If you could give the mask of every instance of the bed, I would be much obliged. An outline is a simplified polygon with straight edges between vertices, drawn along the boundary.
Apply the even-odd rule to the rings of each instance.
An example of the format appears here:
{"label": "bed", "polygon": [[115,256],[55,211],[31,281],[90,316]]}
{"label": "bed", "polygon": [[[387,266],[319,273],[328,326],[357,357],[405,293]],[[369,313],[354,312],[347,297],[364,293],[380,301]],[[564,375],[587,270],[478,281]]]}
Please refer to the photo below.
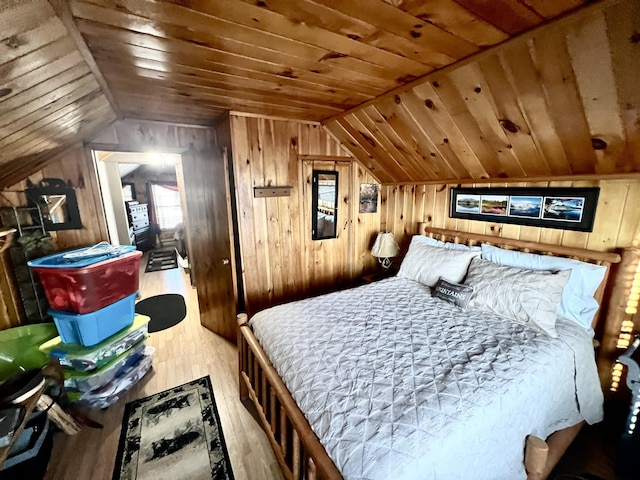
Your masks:
{"label": "bed", "polygon": [[[485,310],[466,309],[434,297],[433,290],[405,273],[401,275],[358,288],[273,307],[257,314],[248,322],[246,315],[239,315],[240,396],[253,401],[286,479],[468,478],[470,468],[474,479],[545,478],[586,419],[591,424],[602,418],[602,399],[589,332],[570,321],[559,320],[554,327],[555,338],[523,323],[505,322],[504,317]],[[616,254],[580,250],[421,227],[422,235],[455,247],[484,244],[553,256],[554,260],[567,257],[600,266],[603,280],[594,295],[599,307],[612,263],[620,261]],[[488,279],[493,268],[469,253],[475,274]],[[539,278],[543,283],[567,281],[559,276]],[[465,276],[473,276],[472,267],[465,267]]]}

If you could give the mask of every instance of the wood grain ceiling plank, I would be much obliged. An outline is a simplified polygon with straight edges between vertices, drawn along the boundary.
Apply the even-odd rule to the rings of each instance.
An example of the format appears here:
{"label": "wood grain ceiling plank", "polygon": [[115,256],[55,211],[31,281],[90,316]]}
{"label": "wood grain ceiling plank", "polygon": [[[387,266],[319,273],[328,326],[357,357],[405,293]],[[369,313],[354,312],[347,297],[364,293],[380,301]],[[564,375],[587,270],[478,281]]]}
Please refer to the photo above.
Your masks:
{"label": "wood grain ceiling plank", "polygon": [[[117,94],[118,100],[128,105],[127,112],[135,112],[135,118],[146,118],[141,112],[153,112],[154,108],[158,111],[166,111],[171,109],[161,109],[158,107],[165,103],[168,105],[175,105],[175,113],[180,111],[180,106],[184,104],[184,97],[176,98],[172,97],[168,99],[144,95],[134,95],[126,93]],[[308,120],[312,120],[313,111],[309,111],[280,107],[274,107],[237,102],[234,102],[233,108],[237,108],[244,112],[257,114],[263,116],[272,116],[291,119]],[[214,119],[220,116],[218,114],[222,108],[226,111],[232,109],[228,104],[209,106],[201,110],[203,114],[193,117],[200,118],[210,118]],[[190,111],[194,109],[192,104],[188,104]],[[188,112],[183,115],[183,118],[189,118]],[[215,112],[215,116],[209,113]],[[124,116],[132,116],[128,113]],[[201,121],[196,124],[202,124]]]}
{"label": "wood grain ceiling plank", "polygon": [[338,141],[349,150],[352,156],[358,160],[363,166],[373,173],[381,182],[390,181],[393,177],[388,174],[384,168],[375,158],[371,156],[342,124],[339,119],[323,126]]}
{"label": "wood grain ceiling plank", "polygon": [[[333,107],[342,111],[350,104],[347,99],[341,104],[337,104],[331,94],[324,95],[290,88],[283,88],[270,83],[261,84],[261,82],[232,76],[218,75],[208,71],[206,76],[198,77],[189,74],[189,68],[177,68],[169,72],[156,69],[142,68],[142,64],[132,65],[118,62],[117,56],[106,58],[97,56],[103,69],[108,72],[117,69],[115,80],[136,80],[141,81],[145,79],[163,81],[168,88],[189,88],[203,91],[225,89],[229,94],[240,95],[244,93],[279,98],[301,102],[312,105],[316,104],[321,107]],[[144,65],[148,65],[148,59]]]}
{"label": "wood grain ceiling plank", "polygon": [[482,73],[476,64],[470,64],[457,69],[448,75],[464,100],[466,107],[481,131],[481,139],[491,150],[502,166],[502,170],[509,177],[519,178],[528,176],[513,151],[512,146],[502,126],[490,100],[491,93],[484,80]]}
{"label": "wood grain ceiling plank", "polygon": [[207,102],[208,101],[215,103],[223,99],[232,102],[237,98],[235,93],[240,93],[243,101],[280,107],[302,108],[306,109],[313,108],[323,115],[330,115],[342,109],[336,107],[297,100],[286,96],[267,95],[260,93],[238,92],[223,88],[200,87],[167,85],[165,82],[158,80],[130,78],[124,79],[114,76],[109,81],[117,90],[145,92],[150,95],[178,95],[188,99]]}
{"label": "wood grain ceiling plank", "polygon": [[56,40],[50,44],[22,56],[0,65],[0,77],[5,82],[9,82],[38,68],[46,65],[72,52],[76,51],[75,46],[70,37],[66,36]]}
{"label": "wood grain ceiling plank", "polygon": [[0,58],[3,64],[41,48],[67,35],[67,31],[61,22],[56,17],[52,17],[34,28],[0,40]]}
{"label": "wood grain ceiling plank", "polygon": [[167,86],[175,87],[180,86],[200,89],[204,91],[208,89],[226,89],[228,93],[245,93],[255,95],[280,98],[289,101],[302,101],[324,107],[342,110],[349,104],[347,100],[338,103],[334,93],[310,92],[302,89],[286,88],[275,83],[252,80],[241,77],[226,75],[197,68],[173,64],[168,66],[164,63],[137,57],[129,58],[120,56],[115,52],[96,52],[95,56],[110,79],[132,80],[138,78],[147,78],[165,82]]}
{"label": "wood grain ceiling plank", "polygon": [[402,162],[404,158],[411,157],[412,153],[404,148],[402,139],[398,137],[397,133],[393,129],[384,119],[381,113],[373,107],[353,112],[353,117],[357,118],[361,123],[375,126],[376,134],[376,138],[389,153],[389,155],[393,161],[402,171],[405,177],[411,176]]}
{"label": "wood grain ceiling plank", "polygon": [[[392,129],[386,122],[378,123],[364,111],[360,111],[347,117],[347,121],[360,132],[365,132],[370,138],[374,138],[381,148],[386,152],[385,161],[392,166],[387,169],[398,171],[400,176],[410,178],[417,173],[406,159],[411,157],[411,153],[405,150],[397,138],[395,142],[391,141],[386,133]],[[385,127],[386,132],[380,127]],[[382,157],[377,160],[383,161]],[[398,174],[394,173],[394,176]]]}
{"label": "wood grain ceiling plank", "polygon": [[561,14],[569,12],[588,3],[588,0],[522,0],[525,5],[526,5],[540,15],[548,19],[555,17]]}
{"label": "wood grain ceiling plank", "polygon": [[[285,16],[296,22],[303,22],[326,31],[338,33],[351,39],[415,61],[430,67],[430,70],[450,63],[456,60],[450,56],[438,51],[430,45],[417,44],[413,38],[407,38],[388,31],[320,3],[307,0],[300,0],[293,3],[287,0],[270,0],[265,8]],[[254,5],[255,1],[250,0],[246,2]]]}
{"label": "wood grain ceiling plank", "polygon": [[464,8],[453,0],[400,0],[397,6],[404,11],[422,20],[435,25],[441,29],[480,47],[489,47],[510,38],[506,33]]}
{"label": "wood grain ceiling plank", "polygon": [[640,50],[638,42],[640,29],[640,2],[626,1],[612,6],[604,11],[609,41],[616,87],[623,123],[625,129],[626,147],[619,166],[622,171],[640,171],[640,88],[638,88],[638,65],[640,65]]}
{"label": "wood grain ceiling plank", "polygon": [[42,121],[36,130],[23,137],[8,148],[0,149],[0,160],[7,160],[63,145],[72,139],[81,140],[79,137],[75,137],[83,126],[94,121],[103,122],[112,121],[116,117],[104,95],[97,97],[78,108],[67,113],[65,117],[60,117],[55,114],[51,115],[52,121],[48,123]]}
{"label": "wood grain ceiling plank", "polygon": [[402,159],[393,160],[389,158],[388,153],[384,149],[381,144],[374,139],[369,131],[363,131],[357,127],[361,127],[355,118],[349,117],[340,122],[341,127],[353,138],[357,140],[365,152],[374,159],[377,164],[377,170],[372,170],[379,174],[380,170],[387,172],[392,178],[403,175],[406,166],[401,163]]}
{"label": "wood grain ceiling plank", "polygon": [[32,87],[55,77],[66,70],[79,65],[84,65],[82,58],[78,52],[74,50],[70,53],[60,58],[33,70],[13,80],[6,83],[2,83],[1,86],[11,90],[11,93],[0,99],[0,105],[24,90],[28,89]]}
{"label": "wood grain ceiling plank", "polygon": [[14,2],[4,2],[4,4],[0,4],[0,30],[3,41],[15,35],[19,35],[32,29],[46,22],[54,16],[54,12],[46,0],[25,0]]}
{"label": "wood grain ceiling plank", "polygon": [[409,158],[413,157],[413,166],[419,172],[415,175],[408,178],[421,178],[425,179],[444,178],[454,178],[455,176],[447,164],[438,159],[435,152],[431,151],[432,146],[430,140],[425,136],[423,131],[418,127],[401,103],[400,96],[393,98],[389,98],[377,103],[375,107],[398,136],[404,142],[404,148],[412,154]]}
{"label": "wood grain ceiling plank", "polygon": [[236,23],[296,40],[311,45],[315,45],[344,56],[361,59],[376,65],[385,66],[403,74],[424,68],[424,65],[401,56],[362,43],[342,35],[311,26],[271,11],[264,7],[257,6],[237,0],[218,0],[211,2],[204,0],[175,0],[181,5],[215,17],[222,18]]}
{"label": "wood grain ceiling plank", "polygon": [[539,75],[533,62],[527,44],[513,45],[498,53],[511,87],[515,92],[519,109],[522,113],[534,141],[543,158],[545,158],[553,176],[571,175],[571,166],[554,125],[545,97],[544,91],[539,79]]}
{"label": "wood grain ceiling plank", "polygon": [[[337,80],[346,79],[374,85],[385,79],[389,85],[395,82],[398,75],[388,67],[382,66],[356,58],[342,57],[323,62],[318,61],[325,56],[310,57],[303,52],[298,52],[298,44],[293,42],[289,51],[275,50],[270,47],[267,39],[256,39],[255,43],[244,43],[231,38],[222,38],[212,34],[201,32],[150,19],[84,2],[75,1],[72,3],[74,16],[137,32],[175,40],[183,41],[243,58],[248,58],[278,65],[285,71],[292,69],[307,71],[316,70]],[[429,71],[421,66],[423,72]],[[332,54],[328,50],[326,55]]]}
{"label": "wood grain ceiling plank", "polygon": [[458,127],[454,120],[440,100],[434,88],[430,82],[425,82],[421,85],[417,86],[411,90],[422,102],[430,112],[430,116],[434,124],[434,128],[442,134],[443,141],[450,145],[451,149],[465,168],[469,173],[469,178],[487,178],[489,175],[486,169],[467,141],[464,135]]}
{"label": "wood grain ceiling plank", "polygon": [[66,28],[76,47],[91,71],[102,90],[106,98],[110,104],[116,116],[121,117],[120,111],[111,91],[95,61],[74,21],[69,5],[68,0],[48,0],[55,12]]}
{"label": "wood grain ceiling plank", "polygon": [[543,36],[534,38],[530,43],[530,49],[545,95],[548,108],[571,167],[572,173],[576,174],[587,173],[593,173],[596,157],[592,144],[588,125],[571,64],[571,60],[567,51],[566,40],[562,32],[550,31]]}
{"label": "wood grain ceiling plank", "polygon": [[450,143],[430,114],[429,110],[421,100],[412,90],[399,96],[401,100],[401,104],[411,118],[407,117],[407,121],[411,120],[422,133],[429,143],[429,147],[436,156],[431,158],[436,159],[445,163],[447,168],[452,174],[449,178],[468,178],[470,174],[451,147]]}
{"label": "wood grain ceiling plank", "polygon": [[167,55],[173,61],[160,70],[167,71],[172,64],[200,70],[187,73],[192,77],[203,76],[207,71],[209,75],[226,74],[251,80],[257,80],[273,85],[326,94],[349,94],[358,99],[371,97],[381,91],[379,85],[374,89],[368,89],[355,82],[340,82],[324,78],[317,74],[304,72],[295,79],[282,75],[281,69],[277,66],[261,64],[257,62],[248,63],[244,66],[230,65],[221,62],[234,61],[223,54],[193,47],[184,42],[179,44],[167,41],[160,45],[153,37],[138,35],[132,40],[124,30],[108,27],[101,27],[94,23],[80,20],[81,27],[86,38],[96,56],[116,56],[123,62],[130,58],[132,63],[138,58],[152,60],[166,64]]}
{"label": "wood grain ceiling plank", "polygon": [[469,110],[465,98],[453,81],[448,75],[435,75],[434,77],[430,77],[431,83],[440,102],[446,110],[457,127],[464,137],[465,141],[471,148],[491,178],[503,178],[507,175],[501,162],[496,158],[496,154],[488,144],[484,138],[483,133],[474,116]]}
{"label": "wood grain ceiling plank", "polygon": [[[588,124],[593,146],[599,146],[595,151],[597,159],[595,166],[595,173],[612,173],[618,171],[619,162],[623,163],[625,144],[625,132],[621,117],[621,105],[617,96],[615,77],[607,34],[607,28],[603,14],[583,19],[571,27],[567,36],[567,45],[576,82]],[[598,68],[594,68],[594,59],[597,59]],[[587,50],[584,45],[590,45]]]}
{"label": "wood grain ceiling plank", "polygon": [[478,49],[476,45],[439,28],[435,25],[417,18],[410,14],[379,0],[351,0],[347,2],[340,0],[318,0],[324,5],[370,24],[376,27],[412,41],[419,45],[436,51],[455,59],[459,59],[475,53]]}
{"label": "wood grain ceiling plank", "polygon": [[9,98],[0,100],[0,116],[8,115],[15,110],[25,108],[28,112],[32,101],[37,103],[39,108],[67,93],[60,93],[65,86],[91,73],[85,63],[79,63],[72,67],[59,73],[56,75],[41,82],[14,95]]}
{"label": "wood grain ceiling plank", "polygon": [[[48,126],[69,117],[79,115],[83,107],[101,95],[100,90],[92,90],[88,94],[65,105],[61,105],[64,101],[57,104],[58,109],[53,109],[40,116],[36,115],[27,117],[34,120],[34,121],[25,125],[20,129],[8,131],[5,129],[0,134],[0,149],[5,148],[18,148],[22,144],[21,140],[27,138],[43,127]],[[55,132],[50,128],[53,134],[52,137],[56,137]]]}
{"label": "wood grain ceiling plank", "polygon": [[513,88],[498,56],[494,55],[481,59],[478,63],[478,67],[486,83],[481,88],[486,92],[490,92],[488,98],[491,102],[498,121],[526,177],[538,177],[552,175],[552,170],[543,154],[539,151],[533,136],[522,112],[519,107],[517,92]]}
{"label": "wood grain ceiling plank", "polygon": [[43,103],[41,99],[37,99],[27,104],[22,108],[15,110],[9,114],[0,116],[0,140],[12,133],[27,127],[47,114],[72,103],[86,95],[101,89],[91,74],[75,81],[64,86],[58,94],[58,98],[54,100],[47,99],[47,103]]}
{"label": "wood grain ceiling plank", "polygon": [[489,2],[479,2],[475,0],[456,0],[456,2],[475,15],[481,18],[495,26],[501,30],[513,35],[517,34],[542,23],[544,18],[526,5],[514,0],[493,0]]}

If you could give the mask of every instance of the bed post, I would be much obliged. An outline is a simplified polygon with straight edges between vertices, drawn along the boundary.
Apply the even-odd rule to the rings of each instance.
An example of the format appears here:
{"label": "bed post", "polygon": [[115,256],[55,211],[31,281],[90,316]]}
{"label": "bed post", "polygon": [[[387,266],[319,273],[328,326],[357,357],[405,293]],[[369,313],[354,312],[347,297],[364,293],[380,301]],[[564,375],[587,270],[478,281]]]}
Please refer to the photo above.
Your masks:
{"label": "bed post", "polygon": [[248,388],[242,374],[242,372],[246,371],[246,342],[242,333],[242,329],[245,327],[249,328],[247,313],[241,313],[237,315],[238,331],[237,339],[238,345],[239,375],[238,379],[239,383],[239,396],[242,401],[249,399],[249,393]]}

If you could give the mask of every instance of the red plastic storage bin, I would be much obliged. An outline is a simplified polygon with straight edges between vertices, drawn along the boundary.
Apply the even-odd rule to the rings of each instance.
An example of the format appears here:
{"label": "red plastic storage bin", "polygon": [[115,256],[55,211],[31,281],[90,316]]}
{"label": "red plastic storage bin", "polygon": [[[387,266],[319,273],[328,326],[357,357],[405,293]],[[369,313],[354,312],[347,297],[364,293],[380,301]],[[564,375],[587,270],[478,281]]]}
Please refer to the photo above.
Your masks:
{"label": "red plastic storage bin", "polygon": [[37,266],[31,263],[31,268],[37,273],[44,288],[46,296],[51,308],[55,310],[82,314],[91,313],[137,292],[139,285],[139,265],[142,252],[137,251],[132,252],[79,268],[49,268]]}

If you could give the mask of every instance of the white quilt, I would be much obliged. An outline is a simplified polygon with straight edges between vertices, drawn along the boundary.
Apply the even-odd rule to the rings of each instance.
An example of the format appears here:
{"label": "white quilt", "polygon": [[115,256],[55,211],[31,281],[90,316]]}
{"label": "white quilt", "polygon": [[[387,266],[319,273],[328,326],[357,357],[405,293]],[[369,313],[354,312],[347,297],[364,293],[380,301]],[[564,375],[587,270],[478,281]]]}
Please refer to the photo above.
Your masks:
{"label": "white quilt", "polygon": [[554,431],[577,423],[584,418],[591,423],[602,420],[602,396],[589,336],[577,326],[562,322],[557,327],[557,340],[524,326],[485,312],[464,310],[431,296],[429,288],[411,280],[395,277],[362,287],[274,307],[256,314],[251,321],[255,334],[331,458],[346,479],[434,479],[513,480],[526,478],[522,462],[525,436],[532,434],[545,438]]}

